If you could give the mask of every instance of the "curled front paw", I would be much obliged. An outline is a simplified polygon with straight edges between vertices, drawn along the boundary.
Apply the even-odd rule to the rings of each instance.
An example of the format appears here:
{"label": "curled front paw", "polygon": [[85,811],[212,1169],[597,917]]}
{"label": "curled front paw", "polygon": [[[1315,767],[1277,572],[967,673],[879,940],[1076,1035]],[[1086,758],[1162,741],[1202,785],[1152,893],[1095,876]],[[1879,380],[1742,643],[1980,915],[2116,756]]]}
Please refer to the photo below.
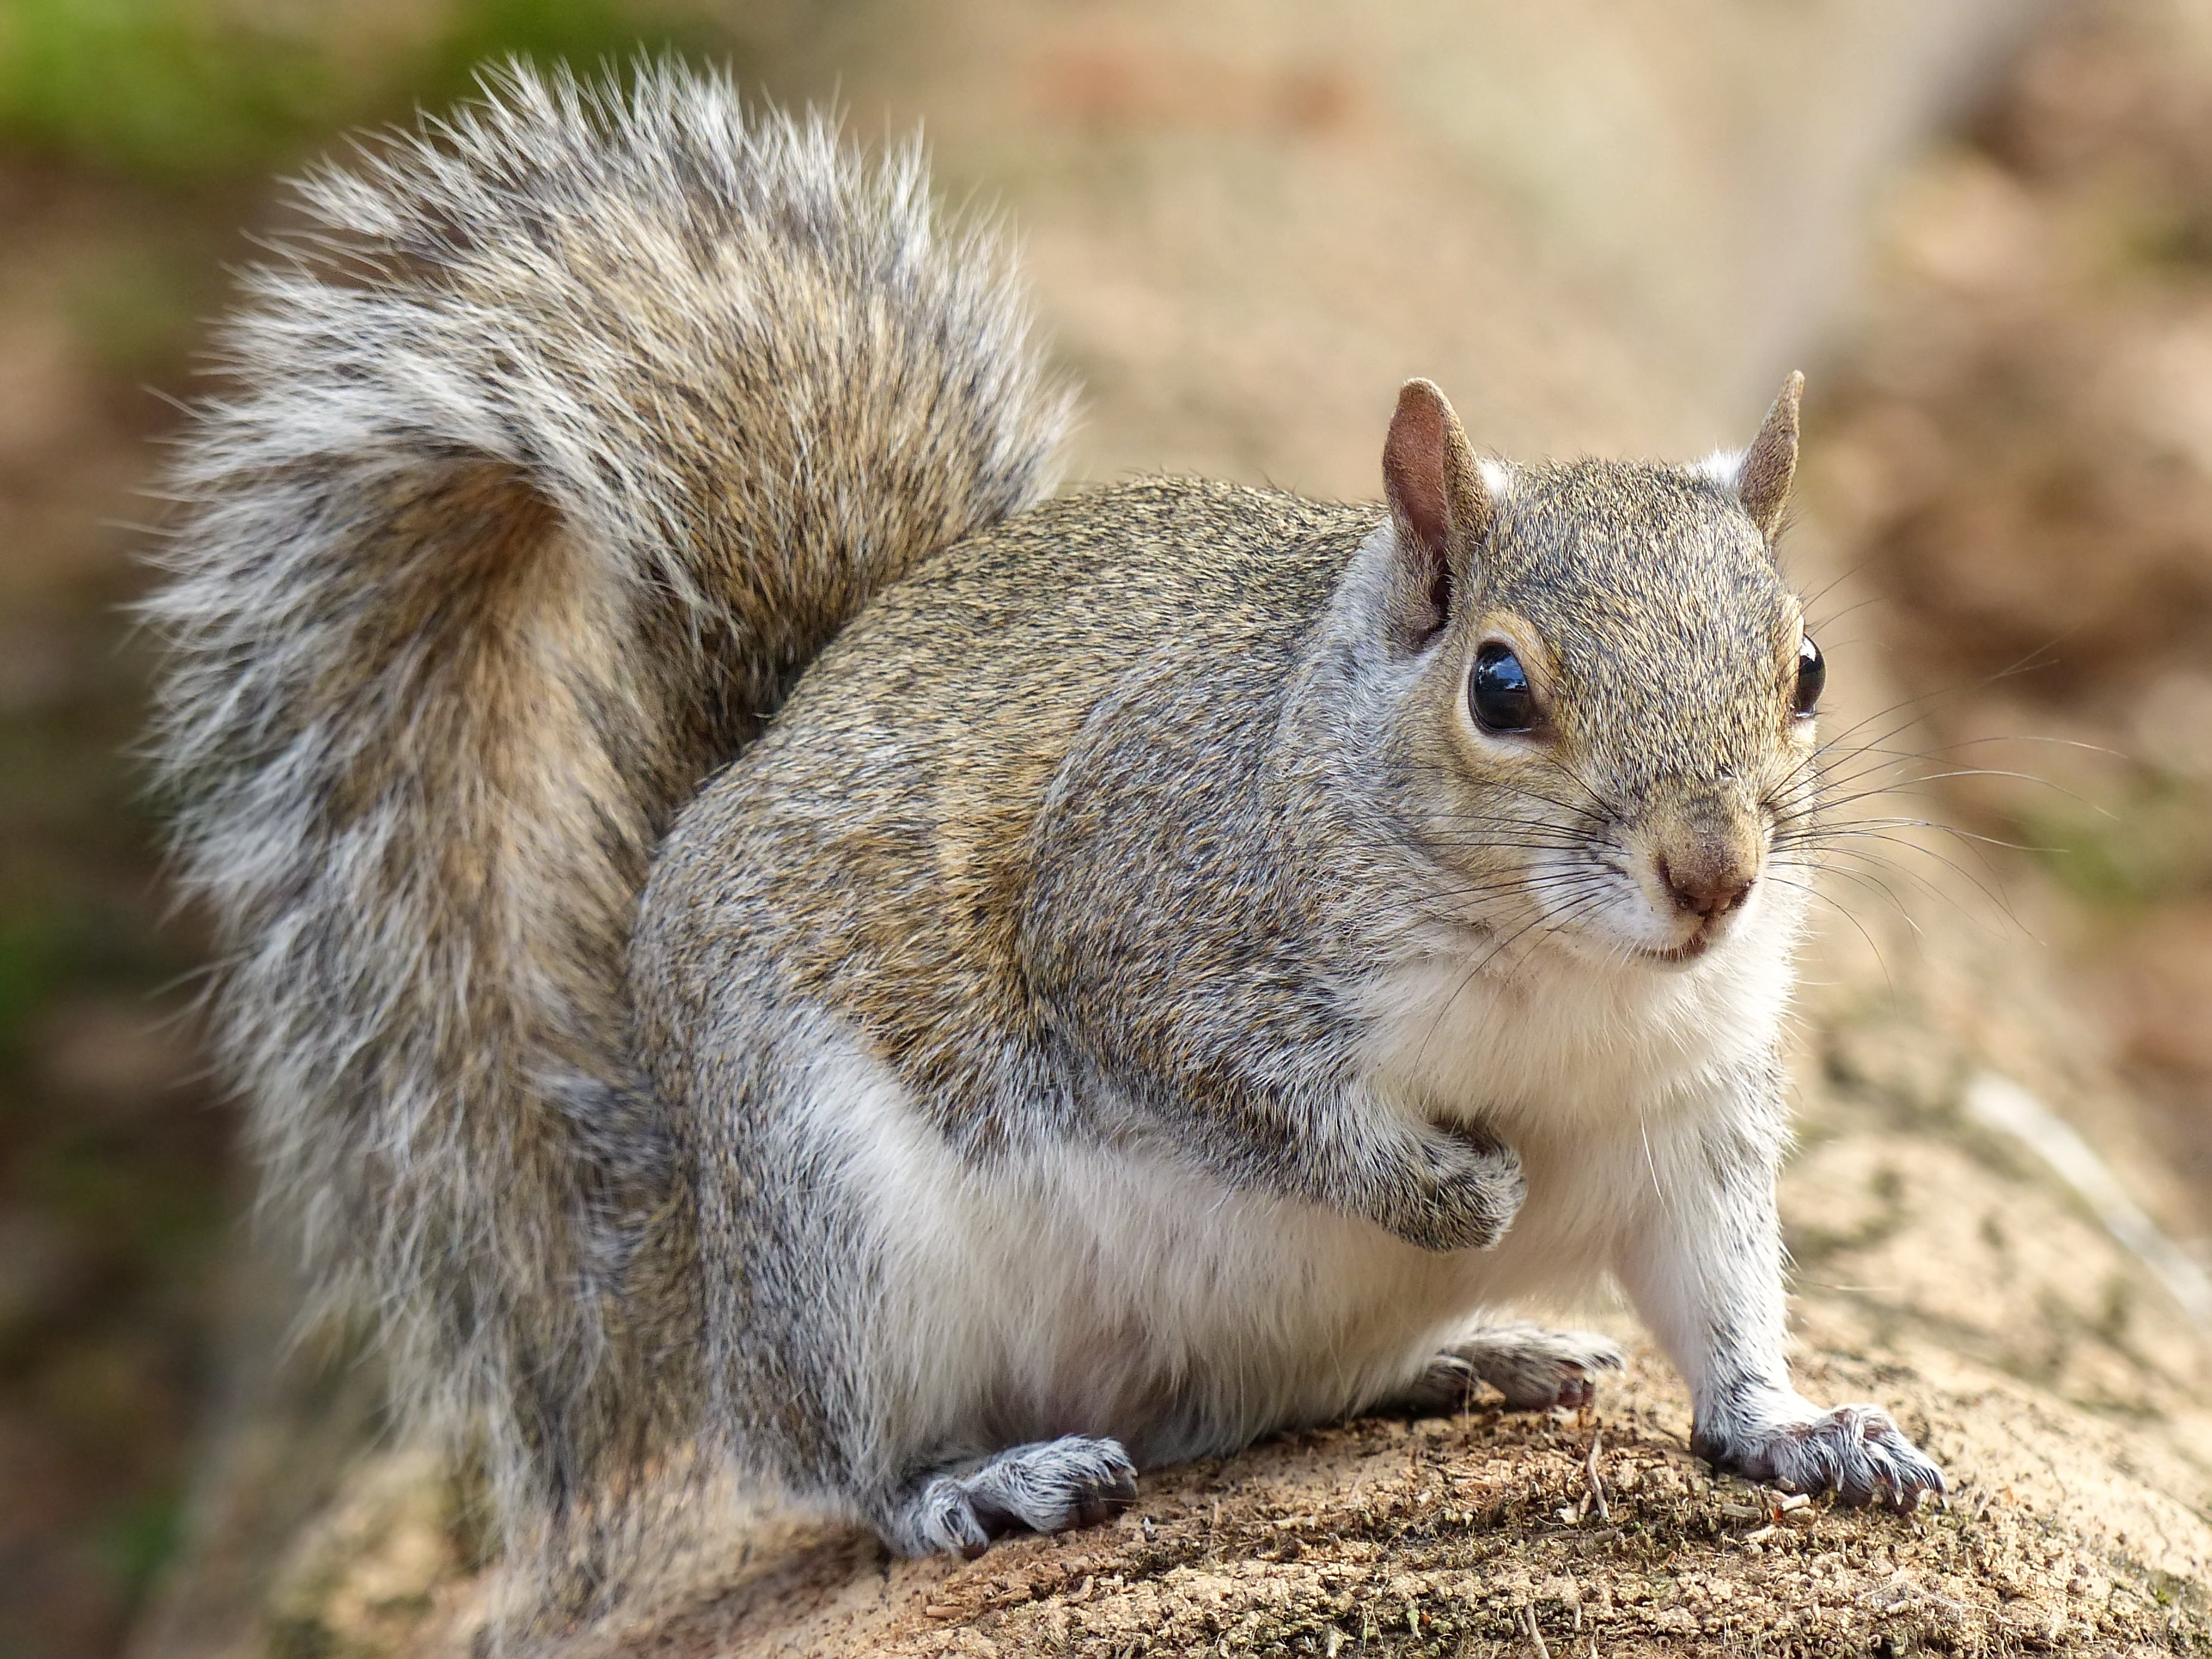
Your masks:
{"label": "curled front paw", "polygon": [[1877,1501],[1903,1511],[1915,1508],[1924,1493],[1942,1494],[1947,1488],[1942,1470],[1901,1431],[1888,1413],[1875,1406],[1855,1403],[1826,1411],[1796,1399],[1781,1411],[1698,1426],[1692,1448],[1717,1467],[1785,1490],[1816,1495],[1832,1492],[1844,1504],[1856,1507]]}
{"label": "curled front paw", "polygon": [[1429,1127],[1421,1133],[1413,1179],[1393,1207],[1398,1212],[1385,1224],[1409,1242],[1436,1251],[1491,1248],[1505,1234],[1526,1196],[1526,1184],[1519,1157],[1512,1149],[1474,1131]]}

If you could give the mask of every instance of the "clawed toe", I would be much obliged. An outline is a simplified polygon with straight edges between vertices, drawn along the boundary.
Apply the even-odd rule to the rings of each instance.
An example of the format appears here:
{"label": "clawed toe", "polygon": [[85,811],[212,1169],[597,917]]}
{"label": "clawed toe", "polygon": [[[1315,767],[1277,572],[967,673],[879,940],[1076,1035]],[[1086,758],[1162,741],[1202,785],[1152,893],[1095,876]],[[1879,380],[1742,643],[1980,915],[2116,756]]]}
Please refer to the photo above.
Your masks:
{"label": "clawed toe", "polygon": [[1138,1495],[1133,1473],[1122,1472],[1104,1485],[1082,1489],[1076,1497],[1071,1525],[1082,1528],[1102,1524],[1129,1507]]}
{"label": "clawed toe", "polygon": [[1593,1404],[1595,1393],[1595,1382],[1589,1374],[1577,1370],[1571,1375],[1563,1379],[1551,1404],[1554,1407],[1579,1410]]}

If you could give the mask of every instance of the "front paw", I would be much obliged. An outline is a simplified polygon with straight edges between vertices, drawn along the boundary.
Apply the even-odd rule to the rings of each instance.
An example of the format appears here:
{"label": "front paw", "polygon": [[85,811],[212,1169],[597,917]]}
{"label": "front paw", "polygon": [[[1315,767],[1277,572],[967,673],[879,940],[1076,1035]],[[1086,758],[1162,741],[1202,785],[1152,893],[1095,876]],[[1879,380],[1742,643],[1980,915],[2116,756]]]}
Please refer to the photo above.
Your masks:
{"label": "front paw", "polygon": [[1855,1507],[1877,1501],[1902,1511],[1915,1509],[1923,1493],[1941,1494],[1947,1489],[1942,1470],[1911,1443],[1886,1411],[1873,1405],[1848,1405],[1825,1411],[1794,1395],[1777,1406],[1742,1415],[1722,1414],[1697,1427],[1692,1449],[1722,1468],[1784,1490],[1816,1495],[1834,1492],[1842,1503]]}
{"label": "front paw", "polygon": [[1476,1132],[1427,1127],[1419,1133],[1410,1179],[1385,1224],[1406,1240],[1433,1251],[1490,1248],[1504,1236],[1526,1196],[1526,1183],[1518,1155],[1511,1149]]}

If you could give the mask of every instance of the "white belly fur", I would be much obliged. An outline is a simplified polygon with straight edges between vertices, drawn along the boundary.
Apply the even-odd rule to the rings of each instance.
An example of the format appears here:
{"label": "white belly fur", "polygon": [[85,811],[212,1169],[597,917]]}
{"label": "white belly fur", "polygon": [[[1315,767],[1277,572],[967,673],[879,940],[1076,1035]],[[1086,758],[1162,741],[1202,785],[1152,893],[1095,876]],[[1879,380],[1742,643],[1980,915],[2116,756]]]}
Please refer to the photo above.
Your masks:
{"label": "white belly fur", "polygon": [[908,1443],[958,1454],[1065,1433],[1114,1435],[1145,1465],[1234,1449],[1279,1426],[1328,1420],[1390,1395],[1483,1311],[1534,1293],[1589,1289],[1605,1274],[1624,1222],[1654,1191],[1649,1143],[1716,1106],[1716,1071],[1758,1053],[1781,1013],[1779,995],[1745,998],[1739,984],[1644,975],[1603,994],[1581,974],[1582,997],[1502,1000],[1443,966],[1410,972],[1388,993],[1399,1017],[1384,1023],[1376,1069],[1387,1082],[1418,1090],[1432,1109],[1485,1114],[1522,1154],[1529,1194],[1508,1237],[1493,1249],[1437,1255],[1319,1207],[1241,1194],[1170,1158],[1080,1147],[979,1171],[955,1155],[905,1101],[892,1075],[841,1038],[820,1048],[805,1131],[834,1145],[883,1252],[875,1325]]}

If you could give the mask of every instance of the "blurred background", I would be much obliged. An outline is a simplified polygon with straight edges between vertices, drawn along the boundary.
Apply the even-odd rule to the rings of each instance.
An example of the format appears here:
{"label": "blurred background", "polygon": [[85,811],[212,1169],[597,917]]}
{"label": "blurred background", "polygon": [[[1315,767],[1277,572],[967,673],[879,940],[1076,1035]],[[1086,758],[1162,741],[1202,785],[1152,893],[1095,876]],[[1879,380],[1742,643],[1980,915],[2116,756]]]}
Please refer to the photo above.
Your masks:
{"label": "blurred background", "polygon": [[[161,451],[253,231],[286,222],[277,177],[362,126],[465,96],[474,65],[501,54],[619,65],[642,46],[711,57],[780,100],[836,99],[863,140],[926,120],[948,194],[1006,207],[1023,231],[1054,349],[1092,392],[1077,477],[1166,467],[1366,496],[1393,387],[1410,372],[1437,376],[1481,441],[1510,454],[1588,448],[1683,454],[1745,440],[1785,368],[1811,372],[1802,556],[1825,586],[1823,643],[1904,706],[1871,727],[1933,811],[1988,840],[1954,847],[1965,884],[1909,860],[1840,869],[1837,904],[1869,915],[1943,880],[1949,915],[2047,960],[2088,1044],[2129,1083],[2160,1218],[2203,1259],[2212,1187],[2212,6],[2156,0],[1890,8],[1901,34],[1822,21],[1848,8],[1711,3],[1479,9],[1510,51],[1432,6],[1373,28],[1342,7],[965,1],[927,9],[854,0],[0,0],[0,1659],[89,1659],[114,1651],[178,1540],[194,1431],[219,1366],[226,1253],[244,1197],[233,1109],[207,1075],[188,1008],[203,937],[163,896],[155,811],[131,756],[153,651],[128,620],[159,520]],[[1752,50],[1804,54],[1804,80],[1723,74]]]}

